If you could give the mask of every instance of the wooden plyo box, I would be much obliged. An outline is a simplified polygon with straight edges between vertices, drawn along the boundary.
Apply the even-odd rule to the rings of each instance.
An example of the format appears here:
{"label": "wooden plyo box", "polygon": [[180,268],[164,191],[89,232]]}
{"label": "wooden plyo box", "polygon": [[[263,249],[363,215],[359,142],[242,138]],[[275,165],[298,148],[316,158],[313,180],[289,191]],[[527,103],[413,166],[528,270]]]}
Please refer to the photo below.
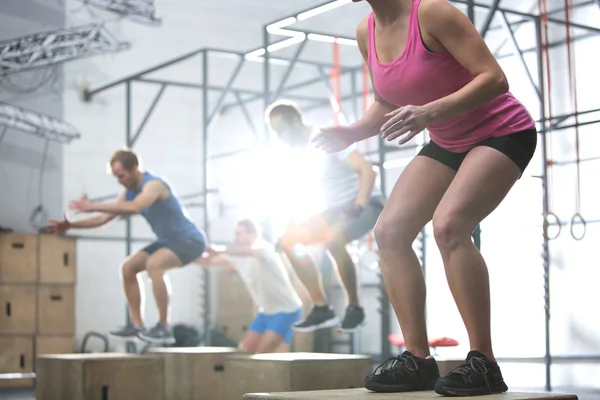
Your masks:
{"label": "wooden plyo box", "polygon": [[110,353],[91,353],[87,354],[71,354],[38,356],[36,366],[36,400],[67,400],[123,399],[164,400],[164,363],[161,358],[130,354]]}
{"label": "wooden plyo box", "polygon": [[[433,391],[424,391],[397,393],[377,393],[371,392],[363,388],[364,389],[329,390],[280,393],[248,393],[243,396],[243,400],[315,400],[324,399],[371,400],[438,400],[444,398]],[[572,394],[542,393],[507,392],[502,394],[488,395],[484,396],[485,400],[578,400],[577,396]]]}
{"label": "wooden plyo box", "polygon": [[443,377],[447,375],[450,371],[465,363],[465,359],[436,359],[436,362],[438,366],[440,376]]}
{"label": "wooden plyo box", "polygon": [[165,399],[172,400],[186,400],[191,399],[204,400],[220,400],[225,399],[225,358],[230,355],[239,353],[236,348],[222,347],[182,347],[178,348],[150,348],[149,353],[160,357],[164,360],[165,386]]}
{"label": "wooden plyo box", "polygon": [[364,387],[364,377],[372,371],[372,361],[370,357],[361,355],[330,354],[320,353],[272,353],[256,355],[234,355],[227,358],[226,365],[226,376],[227,380],[226,393],[226,400],[239,400],[247,393],[255,393],[337,389]]}

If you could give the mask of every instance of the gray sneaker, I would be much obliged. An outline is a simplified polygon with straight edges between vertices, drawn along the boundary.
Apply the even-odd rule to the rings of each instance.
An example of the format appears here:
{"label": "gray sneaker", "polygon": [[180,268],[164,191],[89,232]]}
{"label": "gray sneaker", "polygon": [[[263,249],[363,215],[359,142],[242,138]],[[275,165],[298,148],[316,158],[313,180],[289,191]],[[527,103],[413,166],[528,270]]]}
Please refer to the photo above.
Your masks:
{"label": "gray sneaker", "polygon": [[131,324],[129,324],[124,327],[119,329],[118,330],[109,332],[109,335],[117,338],[124,339],[137,338],[139,333],[143,331],[143,328],[138,328]]}
{"label": "gray sneaker", "polygon": [[159,323],[152,328],[139,332],[137,336],[141,339],[147,342],[154,344],[159,344],[163,345],[170,344],[175,344],[176,342],[173,332],[173,329],[170,327],[165,327],[163,324]]}

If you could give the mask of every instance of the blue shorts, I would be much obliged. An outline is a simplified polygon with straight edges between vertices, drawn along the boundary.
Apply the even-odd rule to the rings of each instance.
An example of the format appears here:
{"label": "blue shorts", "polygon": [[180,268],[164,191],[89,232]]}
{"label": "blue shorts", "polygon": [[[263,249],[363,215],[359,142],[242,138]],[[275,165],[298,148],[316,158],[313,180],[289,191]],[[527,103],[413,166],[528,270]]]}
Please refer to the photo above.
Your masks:
{"label": "blue shorts", "polygon": [[159,240],[143,248],[142,251],[150,255],[157,251],[159,249],[164,247],[169,249],[178,257],[181,262],[181,266],[184,266],[190,263],[202,255],[206,248],[206,241],[201,238],[191,237],[185,238],[176,238],[163,241]]}
{"label": "blue shorts", "polygon": [[292,326],[301,319],[302,313],[302,309],[298,309],[297,311],[289,313],[265,314],[261,312],[258,313],[247,330],[262,334],[266,331],[272,331],[278,334],[284,338],[286,344],[291,342],[295,332],[292,330]]}

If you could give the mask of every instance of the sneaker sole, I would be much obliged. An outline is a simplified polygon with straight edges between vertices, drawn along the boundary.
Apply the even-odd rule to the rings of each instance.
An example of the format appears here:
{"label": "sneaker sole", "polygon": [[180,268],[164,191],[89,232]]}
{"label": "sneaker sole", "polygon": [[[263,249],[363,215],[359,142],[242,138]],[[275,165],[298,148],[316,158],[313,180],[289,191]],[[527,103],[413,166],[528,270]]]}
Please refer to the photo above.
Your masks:
{"label": "sneaker sole", "polygon": [[331,328],[338,326],[339,326],[340,323],[339,318],[335,317],[334,318],[327,320],[320,324],[311,326],[309,327],[292,327],[293,330],[297,332],[313,332],[320,329]]}
{"label": "sneaker sole", "polygon": [[126,336],[118,335],[111,333],[107,334],[110,338],[122,340],[127,340],[138,339],[139,337],[139,336],[135,334],[130,336]]}
{"label": "sneaker sole", "polygon": [[379,384],[365,380],[365,389],[375,392],[384,393],[411,392],[412,391],[429,391],[434,389],[435,383],[437,379],[433,379],[435,380],[430,380],[424,383],[414,384],[392,385],[385,385]]}
{"label": "sneaker sole", "polygon": [[497,384],[492,387],[485,386],[477,388],[471,389],[458,389],[441,385],[435,385],[434,389],[437,394],[443,395],[451,397],[458,397],[475,396],[497,394],[506,392],[509,389],[503,380],[502,382]]}
{"label": "sneaker sole", "polygon": [[175,344],[176,342],[175,338],[168,339],[160,338],[155,338],[149,337],[141,334],[137,337],[142,340],[148,343],[164,345]]}

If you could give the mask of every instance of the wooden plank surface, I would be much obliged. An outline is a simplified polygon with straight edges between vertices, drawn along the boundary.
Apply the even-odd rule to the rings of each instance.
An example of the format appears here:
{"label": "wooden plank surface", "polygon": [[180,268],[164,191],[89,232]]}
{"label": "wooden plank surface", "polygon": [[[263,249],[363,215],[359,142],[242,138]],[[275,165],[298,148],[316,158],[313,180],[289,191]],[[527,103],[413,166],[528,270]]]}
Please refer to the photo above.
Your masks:
{"label": "wooden plank surface", "polygon": [[[327,390],[317,391],[306,391],[279,393],[253,393],[245,394],[243,400],[305,400],[328,399],[385,400],[392,399],[397,400],[420,399],[424,400],[435,399],[439,399],[444,397],[432,391],[424,391],[397,393],[375,393],[360,387],[360,389]],[[487,400],[577,400],[577,396],[572,394],[550,393],[509,392],[506,393],[482,396],[476,397]]]}

